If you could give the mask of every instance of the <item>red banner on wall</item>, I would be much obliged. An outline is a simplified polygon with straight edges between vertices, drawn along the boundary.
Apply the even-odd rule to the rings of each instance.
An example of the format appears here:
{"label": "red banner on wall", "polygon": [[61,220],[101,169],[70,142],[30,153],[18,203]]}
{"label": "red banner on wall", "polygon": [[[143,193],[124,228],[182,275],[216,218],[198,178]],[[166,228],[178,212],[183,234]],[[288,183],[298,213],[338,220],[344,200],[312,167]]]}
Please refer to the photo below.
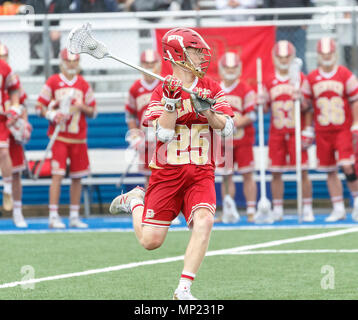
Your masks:
{"label": "red banner on wall", "polygon": [[[227,51],[234,51],[239,54],[243,65],[242,72],[242,77],[247,83],[256,88],[256,60],[259,56],[262,60],[263,81],[274,71],[271,52],[275,42],[275,27],[270,26],[266,27],[236,27],[202,28],[192,28],[201,35],[210,47],[212,56],[210,65],[207,74],[219,83],[220,79],[218,73],[218,61],[223,54]],[[162,45],[161,40],[164,35],[170,29],[155,29],[157,50],[162,55]],[[163,62],[161,75],[165,76],[173,71],[169,62]]]}

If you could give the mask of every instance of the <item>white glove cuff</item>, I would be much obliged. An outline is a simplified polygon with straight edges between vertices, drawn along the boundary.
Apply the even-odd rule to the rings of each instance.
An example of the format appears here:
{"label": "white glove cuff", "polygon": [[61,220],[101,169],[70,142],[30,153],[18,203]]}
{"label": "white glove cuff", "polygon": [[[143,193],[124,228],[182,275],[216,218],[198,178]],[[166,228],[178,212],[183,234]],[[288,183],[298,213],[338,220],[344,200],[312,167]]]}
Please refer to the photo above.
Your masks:
{"label": "white glove cuff", "polygon": [[351,131],[358,131],[358,124],[351,126]]}
{"label": "white glove cuff", "polygon": [[166,111],[171,112],[175,112],[176,108],[176,104],[180,102],[181,98],[176,99],[172,99],[165,97],[164,98],[165,102],[164,107]]}
{"label": "white glove cuff", "polygon": [[57,113],[55,110],[48,110],[47,112],[46,110],[45,118],[50,121],[53,122]]}
{"label": "white glove cuff", "polygon": [[314,136],[314,131],[313,127],[306,127],[302,132],[303,135],[307,137],[313,138]]}

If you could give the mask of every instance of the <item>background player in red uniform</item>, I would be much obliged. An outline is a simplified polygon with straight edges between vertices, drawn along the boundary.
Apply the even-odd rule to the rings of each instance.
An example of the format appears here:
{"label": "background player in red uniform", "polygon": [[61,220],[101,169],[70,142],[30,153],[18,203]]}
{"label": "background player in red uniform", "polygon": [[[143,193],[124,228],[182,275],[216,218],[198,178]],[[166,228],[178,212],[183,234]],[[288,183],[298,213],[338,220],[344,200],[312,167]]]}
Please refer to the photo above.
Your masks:
{"label": "background player in red uniform", "polygon": [[[0,164],[3,180],[3,206],[4,210],[9,211],[13,209],[12,188],[12,171],[13,169],[10,154],[10,139],[11,135],[9,127],[14,125],[23,112],[23,108],[19,102],[19,87],[20,85],[18,79],[12,71],[11,67],[3,60],[0,60],[0,86],[1,90],[0,95],[0,106],[1,110],[0,115]],[[10,106],[8,110],[4,110],[4,100],[7,94],[8,94],[10,102]]]}
{"label": "background player in red uniform", "polygon": [[332,222],[346,218],[346,214],[343,197],[343,191],[342,184],[338,176],[338,168],[340,167],[346,176],[347,184],[354,199],[354,203],[352,216],[354,220],[358,221],[358,182],[354,166],[354,155],[352,143],[352,135],[351,128],[356,133],[357,127],[352,126],[353,119],[358,122],[358,81],[355,75],[345,67],[341,65],[337,65],[337,59],[336,46],[334,40],[325,36],[317,42],[318,68],[312,71],[308,76],[308,88],[313,104],[315,131],[316,136],[317,170],[328,172],[327,184],[333,207],[333,211],[325,221]]}
{"label": "background player in red uniform", "polygon": [[[86,117],[96,117],[96,104],[92,88],[82,76],[78,74],[79,70],[79,55],[73,55],[64,49],[60,51],[61,66],[60,64],[61,73],[52,75],[43,87],[40,94],[36,108],[39,114],[49,120],[48,136],[51,137],[57,125],[61,126],[60,132],[52,148],[52,158],[51,162],[52,172],[52,182],[50,187],[49,224],[49,228],[65,228],[65,224],[62,222],[58,213],[58,206],[61,188],[61,182],[66,172],[67,162],[68,158],[70,161],[70,176],[71,180],[70,197],[70,227],[86,228],[87,224],[83,223],[79,218],[80,203],[82,186],[81,183],[81,178],[89,174],[90,168],[87,146],[87,126]],[[69,97],[72,99],[70,109],[70,114],[64,114],[60,107],[62,102]]]}
{"label": "background player in red uniform", "polygon": [[[281,40],[274,45],[273,52],[273,60],[275,68],[275,74],[269,79],[265,85],[267,92],[268,100],[268,104],[271,110],[271,120],[268,145],[269,151],[269,169],[272,173],[272,181],[271,186],[273,201],[273,214],[276,221],[282,220],[284,211],[283,206],[284,184],[282,178],[282,173],[286,171],[296,169],[296,151],[295,128],[295,110],[294,101],[299,96],[303,98],[302,92],[296,92],[294,85],[290,82],[289,69],[289,65],[295,57],[295,48],[289,41]],[[314,217],[312,207],[312,186],[308,174],[308,156],[307,149],[313,141],[313,129],[311,126],[311,113],[308,112],[307,103],[301,98],[301,111],[302,143],[303,149],[301,154],[302,164],[302,175],[303,221],[310,222],[314,221]],[[300,77],[301,89],[306,78],[301,71]],[[310,123],[304,123],[307,119]]]}
{"label": "background player in red uniform", "polygon": [[[14,75],[19,85],[18,91],[19,97],[19,103],[23,112],[19,116],[19,118],[14,125],[10,126],[9,151],[12,164],[12,189],[13,211],[13,219],[16,226],[21,228],[25,228],[28,226],[23,216],[22,209],[22,194],[21,173],[25,168],[25,160],[23,146],[22,144],[28,142],[31,132],[31,125],[28,123],[27,112],[25,105],[25,101],[27,97],[26,93],[22,87],[18,76]],[[9,55],[9,50],[5,44],[0,43],[0,59],[8,63]],[[11,110],[11,103],[8,90],[5,90],[3,98],[4,110]]]}
{"label": "background player in red uniform", "polygon": [[[155,135],[153,127],[144,127],[143,124],[144,115],[149,105],[151,96],[153,91],[160,83],[160,81],[144,73],[141,79],[136,80],[130,88],[128,101],[125,107],[126,117],[126,121],[129,129],[127,139],[131,147],[137,148],[140,156],[140,166],[139,170],[146,176],[146,181],[145,186],[147,188],[149,176],[151,172],[148,166],[154,150],[155,144]],[[141,66],[145,69],[152,71],[154,73],[159,74],[161,67],[161,57],[156,51],[149,49],[142,52],[140,59]]]}
{"label": "background player in red uniform", "polygon": [[234,199],[236,191],[235,184],[233,180],[234,166],[237,165],[237,170],[243,177],[243,188],[247,206],[246,213],[249,222],[253,222],[256,210],[257,187],[253,175],[255,168],[253,148],[255,140],[255,130],[253,124],[257,118],[255,109],[256,97],[255,92],[240,78],[241,74],[242,64],[238,55],[233,52],[227,52],[219,59],[219,70],[222,81],[221,86],[226,96],[227,101],[231,106],[235,115],[234,120],[235,127],[233,137],[233,149],[225,150],[225,157],[233,157],[233,167],[224,169],[218,168],[217,172],[223,174],[223,183],[221,187],[223,202],[223,214],[222,218],[223,222],[235,222],[239,220],[239,216]]}
{"label": "background player in red uniform", "polygon": [[[190,290],[191,284],[204,258],[208,246],[216,208],[215,179],[214,175],[215,165],[213,142],[214,129],[224,136],[230,136],[233,131],[232,111],[219,84],[204,76],[210,62],[210,48],[198,33],[190,29],[176,28],[167,32],[162,39],[164,59],[171,61],[174,76],[168,75],[163,85],[156,88],[152,96],[150,105],[145,115],[145,120],[153,122],[157,139],[156,150],[150,165],[152,172],[146,192],[138,187],[125,194],[119,196],[113,200],[110,209],[111,213],[127,212],[132,214],[135,233],[141,245],[148,250],[156,249],[162,245],[172,221],[182,211],[188,225],[193,230],[184,258],[184,267],[178,286],[172,298],[181,300],[194,299]],[[215,103],[209,108],[210,102],[202,102],[198,105],[199,99],[182,90],[182,86],[196,91],[199,97],[215,99]]]}

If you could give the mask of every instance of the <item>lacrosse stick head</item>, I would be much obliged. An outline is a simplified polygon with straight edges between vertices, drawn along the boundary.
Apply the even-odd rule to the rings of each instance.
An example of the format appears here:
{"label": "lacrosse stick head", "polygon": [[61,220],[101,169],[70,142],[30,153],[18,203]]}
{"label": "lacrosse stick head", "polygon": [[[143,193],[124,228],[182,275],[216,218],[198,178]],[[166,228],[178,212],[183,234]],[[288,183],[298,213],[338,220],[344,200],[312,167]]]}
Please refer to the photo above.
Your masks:
{"label": "lacrosse stick head", "polygon": [[303,63],[301,59],[296,57],[291,62],[289,66],[289,72],[288,70],[290,81],[291,83],[295,85],[299,85],[300,81],[300,76],[302,65]]}
{"label": "lacrosse stick head", "polygon": [[77,54],[86,53],[98,59],[101,59],[110,54],[109,53],[108,50],[104,44],[96,40],[92,35],[91,28],[91,24],[87,23],[80,27],[75,28],[70,31],[67,41],[67,47],[69,51],[73,54]]}

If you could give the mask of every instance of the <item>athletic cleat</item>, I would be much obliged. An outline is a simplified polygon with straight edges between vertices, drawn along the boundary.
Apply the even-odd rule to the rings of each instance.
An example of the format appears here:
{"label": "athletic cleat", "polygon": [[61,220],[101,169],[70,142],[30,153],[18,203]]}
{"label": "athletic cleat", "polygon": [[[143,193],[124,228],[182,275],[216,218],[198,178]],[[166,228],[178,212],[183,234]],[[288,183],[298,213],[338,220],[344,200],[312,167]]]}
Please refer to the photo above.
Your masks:
{"label": "athletic cleat", "polygon": [[282,221],[283,219],[283,211],[277,211],[273,210],[273,217],[274,221]]}
{"label": "athletic cleat", "polygon": [[88,224],[87,224],[83,222],[78,218],[70,218],[69,227],[78,228],[88,228]]}
{"label": "athletic cleat", "polygon": [[13,202],[12,195],[8,193],[3,192],[3,209],[6,211],[11,211],[13,208]]}
{"label": "athletic cleat", "polygon": [[358,208],[354,208],[353,207],[352,216],[353,221],[358,222]]}
{"label": "athletic cleat", "polygon": [[170,223],[173,225],[177,225],[181,224],[181,219],[180,221],[179,216],[178,216]]}
{"label": "athletic cleat", "polygon": [[235,223],[239,221],[240,220],[240,216],[237,210],[236,205],[233,199],[228,195],[226,195],[224,199],[223,205],[223,209],[222,222],[226,224],[229,223]]}
{"label": "athletic cleat", "polygon": [[344,211],[333,210],[331,214],[324,220],[327,222],[335,222],[340,220],[344,220],[346,217],[346,212]]}
{"label": "athletic cleat", "polygon": [[139,202],[144,203],[144,197],[145,193],[144,189],[138,186],[126,193],[118,196],[113,200],[108,211],[112,214],[126,213],[130,214],[131,212],[130,204],[132,199],[137,199]]}
{"label": "athletic cleat", "polygon": [[173,296],[173,300],[199,300],[193,296],[190,291],[190,288],[185,289],[181,289],[177,288],[175,291]]}
{"label": "athletic cleat", "polygon": [[315,220],[315,218],[312,210],[308,210],[310,211],[304,211],[303,214],[302,221],[305,222],[314,222]]}
{"label": "athletic cleat", "polygon": [[17,215],[13,217],[13,219],[14,223],[17,228],[27,228],[28,226],[28,225],[23,216],[21,215]]}
{"label": "athletic cleat", "polygon": [[54,218],[50,218],[49,221],[49,228],[58,229],[62,229],[66,228],[65,224],[61,221],[60,217],[56,217]]}

